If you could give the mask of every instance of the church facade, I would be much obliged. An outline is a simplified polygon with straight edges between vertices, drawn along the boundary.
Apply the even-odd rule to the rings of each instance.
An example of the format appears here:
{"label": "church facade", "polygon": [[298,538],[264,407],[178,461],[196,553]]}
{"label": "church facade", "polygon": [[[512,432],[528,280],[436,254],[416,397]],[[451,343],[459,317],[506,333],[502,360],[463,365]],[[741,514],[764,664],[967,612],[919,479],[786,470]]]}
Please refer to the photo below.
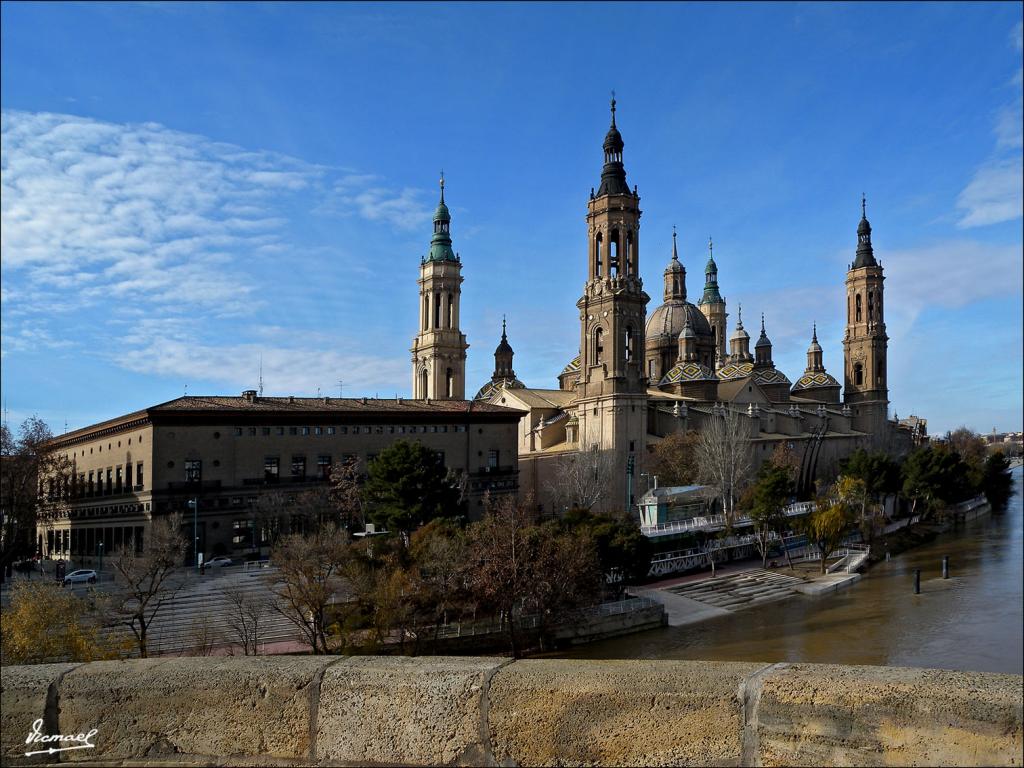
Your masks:
{"label": "church facade", "polygon": [[[688,299],[686,270],[679,258],[673,233],[672,255],[663,273],[662,301],[652,312],[640,273],[640,197],[636,186],[629,188],[623,159],[624,141],[617,126],[614,99],[611,104],[611,124],[603,144],[604,163],[598,188],[587,199],[585,245],[579,256],[587,277],[578,306],[579,353],[562,369],[553,388],[531,388],[518,381],[512,367],[513,352],[503,324],[501,343],[495,351],[495,374],[477,392],[476,399],[524,411],[518,428],[520,491],[548,511],[556,511],[557,485],[568,461],[594,450],[606,458],[601,470],[610,476],[599,509],[631,509],[645,488],[640,480],[656,443],[674,432],[702,429],[729,410],[741,418],[757,468],[780,442],[790,447],[801,460],[799,484],[808,488],[816,479],[834,475],[839,460],[859,447],[900,453],[911,448],[911,432],[889,417],[883,268],[873,254],[870,226],[863,201],[855,258],[846,274],[846,320],[843,385],[823,365],[823,351],[813,327],[804,371],[794,382],[775,366],[763,314],[753,352],[739,303],[732,332],[710,240],[702,293],[695,305]],[[412,347],[415,397],[462,396],[466,344],[457,324],[459,258],[450,254],[449,217],[443,198],[435,216],[435,239],[448,239],[421,264],[421,331]],[[455,327],[443,325],[455,312]]]}

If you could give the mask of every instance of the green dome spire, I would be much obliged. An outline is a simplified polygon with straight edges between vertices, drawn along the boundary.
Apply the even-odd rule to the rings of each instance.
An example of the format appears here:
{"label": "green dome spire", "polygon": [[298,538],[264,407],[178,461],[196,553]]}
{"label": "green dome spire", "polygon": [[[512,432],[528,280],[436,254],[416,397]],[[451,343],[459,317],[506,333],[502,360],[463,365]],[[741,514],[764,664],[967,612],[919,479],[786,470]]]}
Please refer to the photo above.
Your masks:
{"label": "green dome spire", "polygon": [[440,199],[434,215],[434,232],[431,242],[430,250],[427,261],[458,261],[451,247],[450,226],[451,216],[444,199],[444,176],[442,170],[440,182]]}
{"label": "green dome spire", "polygon": [[713,257],[713,242],[709,236],[709,259],[705,269],[706,281],[703,295],[699,303],[704,304],[724,303],[719,291],[717,279],[718,269]]}

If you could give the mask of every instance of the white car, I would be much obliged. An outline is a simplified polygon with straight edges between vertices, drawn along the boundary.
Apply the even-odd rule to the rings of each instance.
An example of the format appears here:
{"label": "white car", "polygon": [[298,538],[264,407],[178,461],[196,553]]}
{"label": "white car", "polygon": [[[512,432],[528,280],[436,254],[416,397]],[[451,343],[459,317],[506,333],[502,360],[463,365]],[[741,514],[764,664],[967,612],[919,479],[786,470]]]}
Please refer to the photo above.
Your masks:
{"label": "white car", "polygon": [[216,556],[205,563],[206,567],[220,567],[233,565],[233,560],[226,556]]}
{"label": "white car", "polygon": [[97,582],[97,573],[93,570],[75,570],[65,576],[63,582],[64,585],[80,583],[86,583],[93,584]]}

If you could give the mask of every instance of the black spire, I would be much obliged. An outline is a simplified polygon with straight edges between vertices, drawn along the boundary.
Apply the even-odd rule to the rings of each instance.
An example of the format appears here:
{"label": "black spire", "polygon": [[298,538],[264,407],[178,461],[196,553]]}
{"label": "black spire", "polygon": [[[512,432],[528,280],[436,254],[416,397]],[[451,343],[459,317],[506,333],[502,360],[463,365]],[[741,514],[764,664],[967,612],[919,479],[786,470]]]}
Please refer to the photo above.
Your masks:
{"label": "black spire", "polygon": [[623,154],[624,142],[615,122],[616,101],[612,91],[611,108],[611,125],[606,135],[603,145],[605,162],[602,172],[600,186],[596,196],[630,194],[622,159]]}
{"label": "black spire", "polygon": [[515,379],[515,374],[513,368],[513,357],[514,353],[507,339],[506,330],[506,321],[503,315],[501,340],[494,353],[495,361],[495,369],[492,375],[492,381],[497,382],[504,379]]}
{"label": "black spire", "polygon": [[858,242],[855,261],[853,263],[853,268],[857,268],[873,266],[878,266],[874,257],[871,241],[871,227],[869,222],[866,217],[866,196],[862,195],[862,218],[857,228]]}

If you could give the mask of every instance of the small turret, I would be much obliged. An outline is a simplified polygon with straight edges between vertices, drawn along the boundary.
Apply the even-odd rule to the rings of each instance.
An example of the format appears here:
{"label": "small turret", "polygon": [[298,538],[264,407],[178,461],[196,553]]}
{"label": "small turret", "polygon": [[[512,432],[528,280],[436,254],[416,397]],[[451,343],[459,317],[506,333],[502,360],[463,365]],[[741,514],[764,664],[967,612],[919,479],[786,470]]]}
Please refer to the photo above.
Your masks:
{"label": "small turret", "polygon": [[772,345],[770,340],[767,336],[765,328],[764,314],[762,312],[761,319],[761,331],[760,336],[755,345],[755,365],[761,367],[768,367],[773,366],[772,355]]}
{"label": "small turret", "polygon": [[853,263],[853,268],[858,268],[878,265],[873,254],[873,249],[871,241],[871,226],[866,217],[866,196],[862,195],[862,216],[857,229],[858,243],[855,260]]}
{"label": "small turret", "polygon": [[427,261],[456,261],[457,258],[453,251],[450,233],[450,226],[451,216],[444,199],[444,193],[445,179],[442,171],[440,182],[440,200],[434,215],[434,231]]}
{"label": "small turret", "polygon": [[750,362],[752,357],[749,351],[749,334],[745,331],[742,321],[742,305],[740,304],[738,310],[738,318],[736,327],[733,333],[730,337],[730,362],[736,363],[743,362]]}
{"label": "small turret", "polygon": [[672,255],[669,263],[664,272],[664,301],[686,301],[686,271],[678,257],[676,234],[675,228],[673,225],[673,234]]}

